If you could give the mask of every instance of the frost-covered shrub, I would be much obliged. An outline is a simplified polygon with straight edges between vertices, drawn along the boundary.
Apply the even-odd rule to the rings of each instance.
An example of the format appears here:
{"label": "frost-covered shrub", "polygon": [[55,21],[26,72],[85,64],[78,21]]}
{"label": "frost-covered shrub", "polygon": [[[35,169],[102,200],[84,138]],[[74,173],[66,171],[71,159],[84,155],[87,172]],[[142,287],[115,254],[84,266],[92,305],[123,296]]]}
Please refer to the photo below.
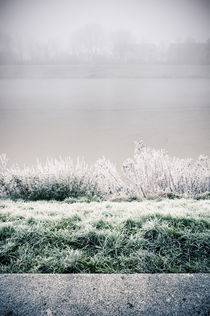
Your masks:
{"label": "frost-covered shrub", "polygon": [[191,196],[195,196],[202,193],[210,191],[210,174],[209,161],[208,157],[200,156],[195,162],[191,159],[181,159],[169,156],[165,150],[155,150],[145,146],[142,142],[136,143],[136,144],[133,159],[127,159],[123,165],[122,170],[126,191],[126,195],[130,196],[143,197],[153,196],[162,193],[170,193]]}
{"label": "frost-covered shrub", "polygon": [[78,159],[75,165],[70,158],[55,160],[48,160],[44,166],[37,162],[36,168],[27,168],[21,169],[17,167],[8,169],[6,167],[5,161],[6,157],[1,156],[0,181],[0,195],[13,198],[20,198],[34,200],[48,200],[52,199],[57,200],[63,200],[68,197],[72,197],[77,198],[83,196],[91,198],[100,194],[97,184],[93,176],[93,171],[85,162]]}
{"label": "frost-covered shrub", "polygon": [[8,168],[6,155],[0,155],[0,197],[19,198],[34,200],[63,200],[67,198],[79,198],[83,197],[88,200],[111,199],[119,198],[125,200],[129,200],[155,197],[160,195],[167,196],[171,198],[182,195],[190,197],[201,197],[210,191],[210,174],[209,161],[208,157],[200,156],[197,160],[187,159],[181,159],[169,156],[166,151],[151,149],[140,142],[135,145],[134,157],[128,159],[123,163],[121,171],[117,171],[116,167],[110,161],[103,157],[96,162],[94,166],[89,166],[82,160],[78,159],[75,164],[70,158],[56,160],[48,159],[45,165],[38,163],[35,168],[28,168],[20,169],[19,166]]}
{"label": "frost-covered shrub", "polygon": [[115,166],[108,160],[105,157],[101,157],[103,158],[97,160],[94,167],[94,174],[96,181],[97,182],[101,192],[104,192],[104,195],[108,198],[115,195],[119,195],[123,192],[124,186],[124,184],[119,173],[118,172]]}

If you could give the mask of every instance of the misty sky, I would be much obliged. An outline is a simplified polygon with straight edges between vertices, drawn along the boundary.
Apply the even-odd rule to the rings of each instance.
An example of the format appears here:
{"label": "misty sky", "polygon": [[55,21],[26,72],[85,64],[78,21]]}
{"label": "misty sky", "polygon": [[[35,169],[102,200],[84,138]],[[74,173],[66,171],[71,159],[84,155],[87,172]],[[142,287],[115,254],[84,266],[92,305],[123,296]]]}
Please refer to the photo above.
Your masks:
{"label": "misty sky", "polygon": [[167,43],[188,38],[193,38],[199,41],[206,41],[210,36],[210,1],[206,0],[50,0],[0,0],[0,30],[13,36],[19,37],[30,41],[31,39],[44,41],[55,38],[64,41],[68,41],[71,36],[72,32],[85,26],[85,25],[94,24],[100,25],[107,32],[122,29],[126,29],[131,31],[139,41],[157,42],[159,43],[163,42]]}

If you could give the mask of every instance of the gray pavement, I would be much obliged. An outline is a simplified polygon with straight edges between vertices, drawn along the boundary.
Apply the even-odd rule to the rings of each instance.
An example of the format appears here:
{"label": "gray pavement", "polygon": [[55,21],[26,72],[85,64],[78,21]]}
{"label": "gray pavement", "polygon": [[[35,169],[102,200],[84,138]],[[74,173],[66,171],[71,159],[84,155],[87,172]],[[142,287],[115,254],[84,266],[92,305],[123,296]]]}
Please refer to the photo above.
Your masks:
{"label": "gray pavement", "polygon": [[62,274],[5,274],[0,276],[0,315],[38,315],[40,316],[45,315],[49,316],[60,315],[98,315],[162,315],[210,315],[209,292],[210,278],[208,274],[132,274],[128,275],[122,274],[70,274],[66,275]]}

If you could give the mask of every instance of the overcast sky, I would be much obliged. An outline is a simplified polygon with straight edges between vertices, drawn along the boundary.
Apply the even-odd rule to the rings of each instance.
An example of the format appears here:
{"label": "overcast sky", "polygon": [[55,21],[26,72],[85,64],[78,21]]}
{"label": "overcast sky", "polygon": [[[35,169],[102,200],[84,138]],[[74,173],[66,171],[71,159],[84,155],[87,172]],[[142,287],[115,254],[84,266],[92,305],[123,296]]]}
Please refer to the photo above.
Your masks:
{"label": "overcast sky", "polygon": [[210,0],[50,0],[0,0],[0,28],[1,32],[6,32],[14,36],[19,36],[26,39],[34,39],[45,40],[53,38],[59,38],[62,40],[67,41],[75,29],[78,29],[88,24],[97,24],[103,27],[107,31],[113,31],[119,29],[127,29],[133,32],[137,39],[141,41],[156,42],[170,42],[178,40],[182,40],[189,37],[194,38],[199,41],[204,41],[210,37]]}

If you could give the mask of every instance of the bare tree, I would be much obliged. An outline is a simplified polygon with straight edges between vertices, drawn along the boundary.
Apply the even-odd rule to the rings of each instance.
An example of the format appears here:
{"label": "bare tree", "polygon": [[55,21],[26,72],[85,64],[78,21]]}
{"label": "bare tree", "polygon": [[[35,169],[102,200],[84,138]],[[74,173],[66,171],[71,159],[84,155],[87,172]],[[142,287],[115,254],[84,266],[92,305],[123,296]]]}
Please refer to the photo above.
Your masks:
{"label": "bare tree", "polygon": [[101,26],[97,25],[93,24],[95,25],[88,25],[80,29],[74,33],[72,41],[72,50],[73,54],[86,59],[88,60],[98,58],[96,57],[104,54],[105,46],[105,35],[103,30]]}

